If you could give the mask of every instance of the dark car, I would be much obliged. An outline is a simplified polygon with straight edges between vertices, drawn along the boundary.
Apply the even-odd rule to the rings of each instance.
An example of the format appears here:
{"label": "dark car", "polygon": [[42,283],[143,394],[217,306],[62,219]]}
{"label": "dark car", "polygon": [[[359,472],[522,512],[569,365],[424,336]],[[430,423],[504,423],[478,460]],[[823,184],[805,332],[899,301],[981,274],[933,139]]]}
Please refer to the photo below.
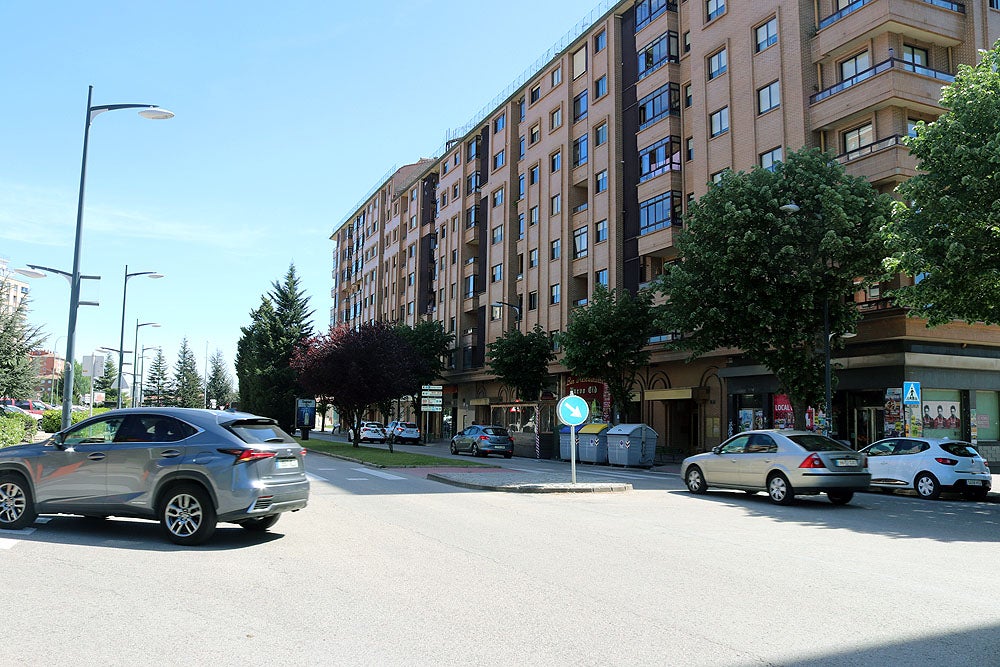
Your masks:
{"label": "dark car", "polygon": [[473,425],[455,435],[451,441],[450,450],[453,455],[459,452],[470,452],[474,456],[481,456],[485,457],[491,454],[501,454],[508,459],[513,456],[513,438],[504,426],[493,425]]}
{"label": "dark car", "polygon": [[134,408],[112,411],[87,419],[39,443],[0,448],[0,529],[20,529],[31,525],[38,513],[63,513],[105,518],[112,516],[160,520],[169,540],[182,545],[200,544],[213,535],[218,522],[232,522],[255,532],[269,529],[283,512],[300,510],[308,504],[309,483],[305,474],[303,448],[271,419],[244,413],[182,408]]}

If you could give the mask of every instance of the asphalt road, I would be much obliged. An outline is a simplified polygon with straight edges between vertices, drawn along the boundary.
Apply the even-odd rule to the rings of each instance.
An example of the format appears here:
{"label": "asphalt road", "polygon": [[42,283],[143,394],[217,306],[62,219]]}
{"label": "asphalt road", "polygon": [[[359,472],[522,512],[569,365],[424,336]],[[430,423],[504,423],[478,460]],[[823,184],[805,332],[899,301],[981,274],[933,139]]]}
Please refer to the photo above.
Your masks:
{"label": "asphalt road", "polygon": [[0,665],[472,665],[873,665],[994,665],[1000,652],[1000,577],[995,577],[1000,505],[952,500],[925,502],[912,497],[859,494],[850,506],[835,507],[824,499],[804,499],[790,507],[773,506],[765,497],[723,491],[691,496],[673,474],[607,470],[636,477],[630,493],[531,495],[466,490],[425,480],[426,469],[376,469],[311,454],[307,462],[313,481],[310,507],[282,518],[269,535],[257,535],[224,525],[204,548],[182,548],[164,541],[154,523],[128,520],[91,521],[73,517],[45,517],[30,531],[0,533],[0,596],[8,612],[0,626]]}

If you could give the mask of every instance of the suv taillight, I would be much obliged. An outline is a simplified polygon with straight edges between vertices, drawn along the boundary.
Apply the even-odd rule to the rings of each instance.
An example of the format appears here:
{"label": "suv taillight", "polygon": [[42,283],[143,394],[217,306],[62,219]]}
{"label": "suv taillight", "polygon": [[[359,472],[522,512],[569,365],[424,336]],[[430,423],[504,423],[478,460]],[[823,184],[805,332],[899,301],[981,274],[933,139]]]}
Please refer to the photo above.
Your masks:
{"label": "suv taillight", "polygon": [[804,460],[799,466],[799,468],[815,469],[816,468],[827,468],[817,453],[813,453]]}
{"label": "suv taillight", "polygon": [[276,452],[252,449],[230,448],[219,448],[218,452],[235,456],[234,465],[241,463],[254,461],[264,459],[276,457]]}

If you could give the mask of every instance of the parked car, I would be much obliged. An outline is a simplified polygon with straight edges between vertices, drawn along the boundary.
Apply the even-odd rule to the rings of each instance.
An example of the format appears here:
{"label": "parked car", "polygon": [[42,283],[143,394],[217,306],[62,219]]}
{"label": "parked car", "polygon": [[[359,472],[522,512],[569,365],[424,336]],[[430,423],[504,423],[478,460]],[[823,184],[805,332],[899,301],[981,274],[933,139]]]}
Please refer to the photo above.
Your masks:
{"label": "parked car", "polygon": [[359,442],[372,442],[385,443],[387,436],[385,428],[380,422],[364,422],[361,428]]}
{"label": "parked car", "polygon": [[417,424],[413,422],[397,421],[392,421],[387,428],[387,437],[389,442],[405,444],[408,443],[416,445],[420,443],[420,432]]}
{"label": "parked car", "polygon": [[921,498],[937,499],[943,490],[958,491],[969,498],[981,500],[986,498],[991,488],[991,476],[989,466],[972,445],[967,442],[934,438],[899,437],[880,440],[861,450],[867,456],[872,477],[871,486],[892,493],[894,489],[914,489]]}
{"label": "parked car", "polygon": [[743,490],[749,493],[766,491],[773,502],[783,505],[793,503],[795,495],[813,495],[825,492],[832,503],[840,505],[850,502],[855,491],[867,490],[871,478],[864,455],[823,435],[808,431],[778,430],[757,430],[739,433],[708,452],[685,458],[681,466],[682,479],[692,493],[703,494],[711,487]]}
{"label": "parked car", "polygon": [[105,518],[111,516],[159,520],[169,540],[182,545],[201,544],[212,536],[218,522],[232,522],[252,531],[263,531],[273,526],[283,512],[300,510],[307,506],[309,486],[304,467],[304,449],[271,419],[248,414],[184,408],[130,408],[93,416],[39,443],[0,448],[0,529],[20,529],[31,525],[38,513],[63,513]]}
{"label": "parked car", "polygon": [[472,425],[455,435],[451,441],[450,450],[453,455],[462,452],[469,452],[474,456],[480,456],[487,457],[491,454],[501,454],[508,459],[513,456],[513,438],[505,427],[496,425]]}
{"label": "parked car", "polygon": [[34,418],[39,425],[43,419],[43,415],[39,413],[32,413],[15,405],[7,404],[0,404],[0,410],[6,414],[19,414],[28,416]]}

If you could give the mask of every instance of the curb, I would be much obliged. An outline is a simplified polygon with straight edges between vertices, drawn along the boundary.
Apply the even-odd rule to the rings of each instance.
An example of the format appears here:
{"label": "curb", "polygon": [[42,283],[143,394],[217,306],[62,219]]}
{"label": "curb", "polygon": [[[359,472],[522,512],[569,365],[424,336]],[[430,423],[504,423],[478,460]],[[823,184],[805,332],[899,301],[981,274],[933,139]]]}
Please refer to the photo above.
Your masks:
{"label": "curb", "polygon": [[628,483],[558,483],[514,483],[498,485],[494,484],[485,484],[460,480],[442,474],[432,473],[427,475],[426,479],[468,489],[520,493],[622,493],[632,491],[633,487]]}

